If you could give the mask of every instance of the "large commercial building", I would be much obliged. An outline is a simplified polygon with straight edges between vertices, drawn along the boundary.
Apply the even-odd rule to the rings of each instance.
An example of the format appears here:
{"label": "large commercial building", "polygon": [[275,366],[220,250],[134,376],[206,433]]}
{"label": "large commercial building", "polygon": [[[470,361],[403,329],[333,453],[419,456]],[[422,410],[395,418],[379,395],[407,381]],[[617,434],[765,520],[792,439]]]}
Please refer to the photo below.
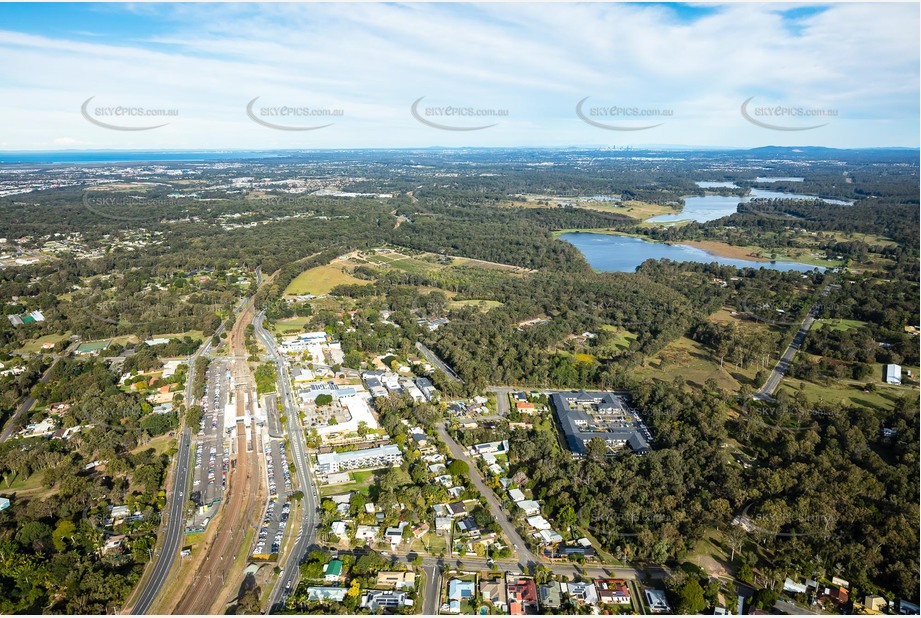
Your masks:
{"label": "large commercial building", "polygon": [[594,437],[603,440],[611,451],[619,451],[627,448],[636,453],[645,453],[650,449],[649,444],[651,436],[640,418],[626,406],[622,395],[609,392],[590,392],[578,391],[559,392],[552,394],[551,399],[555,413],[570,451],[577,456],[585,456],[588,444]]}
{"label": "large commercial building", "polygon": [[373,468],[402,463],[402,455],[400,450],[396,445],[390,444],[374,448],[344,452],[322,453],[317,456],[317,469],[319,473],[324,474],[336,473],[342,470],[347,470]]}

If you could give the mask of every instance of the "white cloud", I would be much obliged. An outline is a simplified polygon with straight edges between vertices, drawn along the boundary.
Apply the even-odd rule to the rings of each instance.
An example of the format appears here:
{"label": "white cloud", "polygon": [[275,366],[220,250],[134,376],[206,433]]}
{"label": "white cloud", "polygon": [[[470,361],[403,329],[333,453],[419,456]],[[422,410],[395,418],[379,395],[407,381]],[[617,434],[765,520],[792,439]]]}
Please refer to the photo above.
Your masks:
{"label": "white cloud", "polygon": [[[129,31],[119,38],[73,34],[71,39],[0,30],[0,90],[6,103],[2,133],[7,150],[72,146],[102,148],[221,148],[541,145],[670,143],[735,146],[812,143],[831,146],[917,145],[919,106],[919,7],[915,4],[839,4],[805,10],[790,18],[794,5],[725,5],[687,18],[679,7],[656,4],[342,5],[176,5],[107,7],[107,12],[128,10],[156,25],[155,35],[139,37]],[[763,102],[839,109],[841,115],[821,130],[794,134],[774,133],[746,123],[738,111],[742,101],[753,96]],[[598,104],[674,109],[676,115],[660,128],[633,134],[602,131],[576,119],[575,103],[588,95]],[[176,108],[181,112],[166,128],[127,134],[94,126],[80,116],[79,105],[92,95],[113,105]],[[257,125],[246,117],[245,104],[257,95],[267,104],[344,109],[346,114],[328,129],[306,133],[277,132]],[[412,120],[408,106],[422,95],[428,104],[510,109],[510,116],[492,129],[462,134],[439,131]],[[64,134],[73,142],[55,143]]]}

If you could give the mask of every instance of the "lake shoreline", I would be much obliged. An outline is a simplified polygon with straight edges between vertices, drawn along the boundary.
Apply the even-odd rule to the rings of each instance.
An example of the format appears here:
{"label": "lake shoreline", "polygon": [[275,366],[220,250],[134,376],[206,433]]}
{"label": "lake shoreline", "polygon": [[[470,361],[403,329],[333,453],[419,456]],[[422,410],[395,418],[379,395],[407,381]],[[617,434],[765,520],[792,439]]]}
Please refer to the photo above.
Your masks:
{"label": "lake shoreline", "polygon": [[[641,234],[619,231],[608,228],[596,228],[594,229],[570,229],[554,231],[553,235],[558,238],[564,234],[588,233],[635,238],[652,243],[674,246],[692,246],[716,257],[746,260],[760,262],[771,262],[772,260],[766,258],[749,255],[749,249],[742,247],[738,247],[717,241],[693,241],[689,240],[675,241],[660,241]],[[779,259],[773,261],[786,261]]]}
{"label": "lake shoreline", "polygon": [[[771,259],[751,256],[747,253],[758,251],[753,247],[737,247],[717,241],[658,241],[639,234],[604,228],[600,229],[568,230],[555,233],[558,238],[576,246],[594,269],[601,271],[612,271],[631,272],[640,264],[646,259],[668,259],[680,262],[688,261],[702,263],[717,262],[724,266],[732,266],[738,268],[768,268],[777,270],[806,272],[827,267],[789,259]],[[576,239],[583,235],[596,238],[587,238],[581,242]],[[599,245],[599,241],[606,236],[611,242],[601,241],[604,247]],[[652,250],[656,245],[663,249]],[[629,244],[636,241],[640,244]]]}

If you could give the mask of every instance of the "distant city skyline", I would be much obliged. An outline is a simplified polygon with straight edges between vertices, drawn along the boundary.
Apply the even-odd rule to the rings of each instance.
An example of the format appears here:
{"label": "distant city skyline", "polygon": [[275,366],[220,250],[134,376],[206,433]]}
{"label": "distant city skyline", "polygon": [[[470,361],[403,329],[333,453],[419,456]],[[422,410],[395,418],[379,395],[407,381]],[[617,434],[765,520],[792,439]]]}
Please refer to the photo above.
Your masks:
{"label": "distant city skyline", "polygon": [[0,5],[0,86],[5,108],[0,125],[0,151],[135,150],[281,150],[460,147],[627,147],[750,148],[762,146],[919,147],[919,4],[745,4],[699,5],[637,4],[308,4],[129,4]]}

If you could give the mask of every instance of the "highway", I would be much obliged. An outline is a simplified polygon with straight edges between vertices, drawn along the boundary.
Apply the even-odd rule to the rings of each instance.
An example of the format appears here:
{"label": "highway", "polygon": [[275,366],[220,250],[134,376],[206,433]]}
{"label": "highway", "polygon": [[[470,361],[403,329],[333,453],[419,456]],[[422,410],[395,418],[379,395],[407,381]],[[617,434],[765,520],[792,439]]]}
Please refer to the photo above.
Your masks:
{"label": "highway", "polygon": [[[266,614],[282,607],[289,593],[296,588],[299,574],[299,564],[315,541],[317,521],[318,495],[310,473],[309,458],[304,442],[303,430],[300,426],[298,410],[294,398],[286,360],[279,350],[273,337],[263,326],[264,312],[259,312],[254,317],[252,322],[257,336],[276,365],[279,391],[287,420],[287,427],[289,442],[294,459],[299,487],[304,495],[301,501],[301,518],[298,536],[293,547],[284,560],[281,573],[266,603]],[[268,410],[269,414],[278,414],[277,410]]]}
{"label": "highway", "polygon": [[830,292],[831,284],[827,284],[821,293],[820,300],[811,307],[800,328],[778,362],[773,369],[767,380],[758,393],[754,394],[754,398],[764,401],[772,401],[774,393],[779,386],[784,376],[789,369],[794,357],[800,348],[808,332],[812,327],[817,316],[821,309],[821,300]]}
{"label": "highway", "polygon": [[174,486],[169,499],[168,523],[165,535],[151,575],[145,582],[131,613],[136,615],[148,612],[163,586],[169,574],[183,538],[185,493],[189,469],[191,437],[191,432],[187,427],[181,434],[177,463],[174,473]]}
{"label": "highway", "polygon": [[[131,613],[136,615],[147,613],[163,587],[175,561],[183,535],[185,522],[184,509],[189,473],[189,464],[191,457],[191,429],[185,428],[181,435],[177,457],[177,464],[174,473],[172,490],[167,492],[167,500],[169,507],[166,531],[150,576],[143,580]],[[188,379],[186,384],[185,401],[187,406],[194,404],[194,368],[196,360],[211,349],[212,337],[207,337],[197,351],[189,357]],[[225,328],[223,322],[214,334],[219,337]],[[184,423],[184,418],[179,421]]]}

